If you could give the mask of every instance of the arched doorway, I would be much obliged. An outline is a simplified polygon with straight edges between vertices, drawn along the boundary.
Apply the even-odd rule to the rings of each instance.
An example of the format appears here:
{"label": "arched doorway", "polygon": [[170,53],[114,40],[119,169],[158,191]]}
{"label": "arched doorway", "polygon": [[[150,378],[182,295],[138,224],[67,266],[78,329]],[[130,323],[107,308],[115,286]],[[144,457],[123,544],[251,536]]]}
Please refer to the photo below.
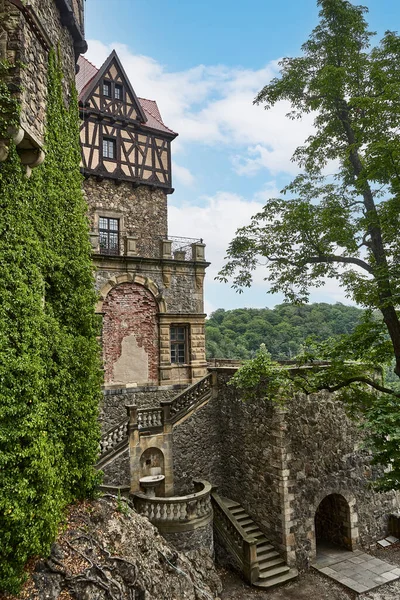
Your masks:
{"label": "arched doorway", "polygon": [[339,494],[330,494],[323,499],[318,506],[315,515],[315,533],[317,552],[319,546],[328,544],[338,546],[348,550],[352,550],[352,539],[350,509],[349,504],[343,496]]}

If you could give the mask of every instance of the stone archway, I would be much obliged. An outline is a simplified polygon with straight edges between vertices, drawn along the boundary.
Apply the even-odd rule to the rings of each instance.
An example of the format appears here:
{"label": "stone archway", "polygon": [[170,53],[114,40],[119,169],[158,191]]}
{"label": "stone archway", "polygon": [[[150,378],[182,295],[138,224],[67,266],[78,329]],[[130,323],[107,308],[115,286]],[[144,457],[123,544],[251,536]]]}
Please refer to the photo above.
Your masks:
{"label": "stone archway", "polygon": [[332,544],[348,550],[353,550],[353,543],[351,509],[348,502],[341,494],[334,493],[325,496],[319,504],[315,513],[315,538],[317,547],[322,544]]}

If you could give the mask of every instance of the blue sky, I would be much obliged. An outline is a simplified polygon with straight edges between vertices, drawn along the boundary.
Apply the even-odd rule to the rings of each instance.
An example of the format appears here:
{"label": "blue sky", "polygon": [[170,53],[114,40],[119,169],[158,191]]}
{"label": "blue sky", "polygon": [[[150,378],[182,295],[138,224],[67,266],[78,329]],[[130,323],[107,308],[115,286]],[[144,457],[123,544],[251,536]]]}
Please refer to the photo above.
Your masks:
{"label": "blue sky", "polygon": [[[224,0],[193,2],[149,0],[86,0],[86,37],[89,43],[88,59],[99,67],[112,49],[116,49],[138,96],[157,100],[164,122],[180,134],[173,144],[173,174],[175,193],[169,197],[169,230],[171,235],[202,237],[207,245],[207,258],[212,261],[206,280],[206,309],[273,306],[283,298],[268,294],[261,270],[257,271],[254,287],[239,296],[228,286],[215,282],[214,277],[222,264],[226,248],[237,227],[248,223],[251,216],[261,208],[266,198],[276,195],[297,171],[290,159],[292,152],[308,135],[311,125],[310,117],[294,123],[284,118],[288,108],[281,104],[268,112],[251,104],[254,96],[277,72],[277,61],[284,56],[296,56],[318,19],[317,0],[257,0],[247,3]],[[368,20],[371,30],[377,31],[379,36],[387,29],[397,29],[400,22],[400,3],[396,0],[363,0],[362,4],[369,8]],[[313,291],[310,301],[349,302],[334,281],[328,281],[326,287]]]}

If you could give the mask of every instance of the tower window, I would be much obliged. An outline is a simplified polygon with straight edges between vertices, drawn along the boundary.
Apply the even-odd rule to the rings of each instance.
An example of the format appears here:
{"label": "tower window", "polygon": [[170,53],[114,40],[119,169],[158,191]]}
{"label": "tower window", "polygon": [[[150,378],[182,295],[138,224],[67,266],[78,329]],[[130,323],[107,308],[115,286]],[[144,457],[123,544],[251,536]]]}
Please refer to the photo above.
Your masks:
{"label": "tower window", "polygon": [[184,326],[171,326],[170,331],[170,341],[171,359],[171,363],[175,363],[181,364],[187,362],[186,358],[187,350],[187,328]]}
{"label": "tower window", "polygon": [[115,85],[114,94],[114,98],[117,100],[122,100],[123,98],[123,89],[122,85],[116,84]]}
{"label": "tower window", "polygon": [[99,217],[99,234],[100,254],[119,255],[119,219],[104,217]]}
{"label": "tower window", "polygon": [[111,97],[111,83],[109,82],[104,81],[103,84],[103,96],[107,97]]}
{"label": "tower window", "polygon": [[116,158],[116,140],[111,138],[103,138],[103,158],[114,159]]}

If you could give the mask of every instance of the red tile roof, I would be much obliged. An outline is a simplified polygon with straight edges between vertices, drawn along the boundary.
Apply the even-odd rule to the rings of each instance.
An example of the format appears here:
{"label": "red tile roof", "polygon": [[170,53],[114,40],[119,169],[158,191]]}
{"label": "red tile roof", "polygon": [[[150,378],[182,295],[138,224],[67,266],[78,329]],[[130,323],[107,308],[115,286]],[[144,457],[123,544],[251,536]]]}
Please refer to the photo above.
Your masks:
{"label": "red tile roof", "polygon": [[[176,133],[164,124],[159,110],[156,101],[142,98],[138,98],[138,99],[148,121],[142,125],[145,127],[149,127],[164,132],[170,133],[176,135]],[[78,60],[79,71],[76,77],[76,83],[79,99],[81,99],[92,81],[98,72],[98,69],[89,61],[81,55]]]}

